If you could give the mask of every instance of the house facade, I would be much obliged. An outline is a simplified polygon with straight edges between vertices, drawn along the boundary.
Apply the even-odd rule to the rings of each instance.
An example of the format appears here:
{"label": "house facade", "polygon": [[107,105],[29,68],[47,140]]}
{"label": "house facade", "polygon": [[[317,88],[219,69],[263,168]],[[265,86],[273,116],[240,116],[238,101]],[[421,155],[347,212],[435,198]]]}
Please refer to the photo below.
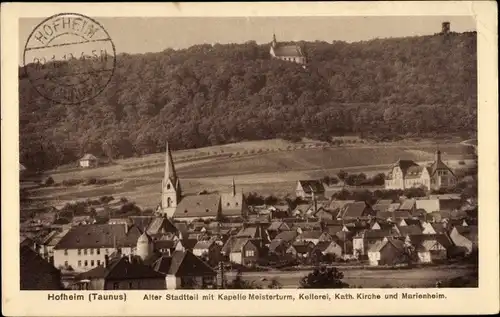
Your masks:
{"label": "house facade", "polygon": [[[325,193],[325,189],[323,183],[319,180],[298,180],[296,187],[296,196],[306,200],[312,200],[313,198],[318,199],[324,199]],[[311,205],[306,206],[309,208]]]}
{"label": "house facade", "polygon": [[85,154],[79,161],[79,166],[84,168],[97,167],[98,165],[98,158],[91,154]]}
{"label": "house facade", "polygon": [[396,163],[392,165],[386,177],[385,184],[385,189],[405,189],[415,187],[423,187],[428,190],[433,189],[435,190],[455,185],[457,182],[457,178],[454,173],[441,159],[441,153],[438,149],[436,152],[434,162],[426,166],[420,165],[411,160],[398,160]]}

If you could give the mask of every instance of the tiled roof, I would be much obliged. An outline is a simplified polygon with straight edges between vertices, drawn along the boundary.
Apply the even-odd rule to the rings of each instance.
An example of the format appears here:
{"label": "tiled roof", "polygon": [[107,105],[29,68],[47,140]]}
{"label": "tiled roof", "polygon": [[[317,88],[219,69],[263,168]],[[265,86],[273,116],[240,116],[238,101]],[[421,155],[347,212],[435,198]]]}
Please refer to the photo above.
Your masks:
{"label": "tiled roof", "polygon": [[411,215],[409,211],[407,210],[396,210],[391,213],[391,218],[393,221],[397,221],[403,219],[407,219],[411,218]]}
{"label": "tiled roof", "polygon": [[298,240],[303,239],[317,239],[321,236],[322,232],[320,231],[313,230],[311,231],[303,231],[297,238]]}
{"label": "tiled roof", "polygon": [[420,234],[418,235],[412,235],[408,236],[411,244],[414,245],[417,250],[422,251],[427,251],[431,249],[436,243],[436,242],[440,244],[447,249],[454,245],[453,243],[447,234]]}
{"label": "tiled roof", "polygon": [[219,214],[220,208],[220,196],[217,194],[207,194],[205,195],[196,195],[186,196],[182,198],[175,210],[173,217],[176,218],[199,217],[215,217]]}
{"label": "tiled roof", "polygon": [[145,231],[148,228],[149,224],[157,217],[151,216],[131,216],[128,218],[132,221],[133,225],[137,226],[141,231]]}
{"label": "tiled roof", "polygon": [[156,249],[174,249],[176,246],[178,242],[178,240],[156,240],[154,243]]}
{"label": "tiled roof", "polygon": [[315,193],[324,193],[325,191],[324,187],[321,181],[317,180],[301,180],[297,181],[299,182],[304,192],[308,194]]}
{"label": "tiled roof", "polygon": [[397,226],[397,227],[399,231],[402,236],[411,235],[417,235],[422,234],[422,228],[421,230],[420,226],[414,225],[411,225],[407,226]]}
{"label": "tiled roof", "polygon": [[398,209],[401,210],[409,210],[413,209],[416,205],[416,200],[414,199],[406,199],[406,200],[402,202]]}
{"label": "tiled roof", "polygon": [[283,225],[284,227],[284,222],[280,221],[275,221],[271,222],[271,223],[267,229],[269,231],[275,231],[279,230]]}
{"label": "tiled roof", "polygon": [[197,239],[191,239],[187,238],[185,239],[179,240],[183,247],[187,250],[192,250],[198,241]]}
{"label": "tiled roof", "polygon": [[302,254],[308,253],[311,249],[311,243],[305,243],[297,242],[293,244],[292,243],[292,247],[296,250],[297,253]]}
{"label": "tiled roof", "polygon": [[204,250],[209,249],[212,244],[213,244],[213,240],[209,240],[205,241],[198,241],[193,248],[193,250],[196,249]]}
{"label": "tiled roof", "polygon": [[377,203],[372,206],[373,210],[377,211],[378,212],[384,212],[388,211],[391,205],[390,203],[383,204],[381,203]]}
{"label": "tiled roof", "polygon": [[280,239],[275,239],[273,240],[272,240],[268,248],[270,252],[276,252],[276,249],[281,246],[285,244],[286,242],[284,240]]}
{"label": "tiled roof", "polygon": [[393,203],[393,200],[391,199],[381,199],[377,201],[376,204],[389,204]]}
{"label": "tiled roof", "polygon": [[298,234],[296,231],[292,230],[288,231],[284,231],[278,234],[275,238],[275,240],[279,239],[289,242],[295,240]]}
{"label": "tiled roof", "polygon": [[323,252],[330,246],[332,242],[330,241],[321,241],[316,244],[315,249],[320,251]]}
{"label": "tiled roof", "polygon": [[137,279],[162,278],[165,276],[161,273],[156,271],[150,267],[141,263],[132,261],[132,264],[127,257],[123,257],[110,261],[107,267],[101,265],[87,272],[81,274],[76,278],[80,280],[87,279],[103,278],[107,280],[116,280]]}
{"label": "tiled roof", "polygon": [[57,290],[62,289],[62,285],[60,283],[60,272],[51,264],[45,260],[29,247],[27,246],[20,246],[20,272],[19,278],[21,290]]}
{"label": "tiled roof", "polygon": [[176,233],[177,229],[174,225],[168,218],[164,217],[156,217],[152,219],[152,220],[149,224],[146,230],[147,233],[151,235],[157,234],[161,232],[169,232]]}
{"label": "tiled roof", "polygon": [[440,159],[437,159],[439,160],[433,162],[429,167],[430,167],[430,175],[432,176],[439,170],[445,170],[451,172],[453,176],[454,175],[453,171]]}
{"label": "tiled roof", "polygon": [[360,232],[354,237],[358,238],[371,239],[381,239],[392,235],[390,230],[364,230]]}
{"label": "tiled roof", "polygon": [[138,239],[141,234],[140,230],[134,226],[130,227],[127,232],[125,225],[121,224],[116,224],[112,225],[108,224],[101,224],[97,225],[87,225],[72,227],[64,237],[59,242],[54,248],[59,249],[97,248],[116,247],[131,247],[136,245]]}
{"label": "tiled roof", "polygon": [[393,178],[392,177],[392,170],[393,168],[398,166],[402,171],[403,172],[403,176],[406,176],[407,171],[410,167],[414,166],[418,166],[416,167],[420,166],[412,160],[403,160],[399,159],[396,163],[391,166],[391,172],[389,173],[388,174],[386,178],[389,179]]}
{"label": "tiled roof", "polygon": [[232,193],[224,193],[220,195],[221,201],[221,206],[222,214],[225,216],[242,216],[243,211],[244,199],[243,194],[241,193],[235,193],[234,197]]}
{"label": "tiled roof", "polygon": [[303,54],[301,49],[300,46],[294,45],[280,45],[278,44],[277,46],[273,48],[275,56],[280,57],[303,57]]}
{"label": "tiled roof", "polygon": [[341,217],[344,218],[359,218],[368,216],[370,214],[374,214],[373,210],[369,205],[364,202],[356,202],[348,205],[346,207]]}
{"label": "tiled roof", "polygon": [[215,276],[217,273],[204,262],[189,251],[175,251],[172,255],[172,259],[170,265],[167,275],[183,276]]}
{"label": "tiled roof", "polygon": [[242,249],[244,246],[249,240],[248,238],[237,238],[239,239],[235,239],[231,247],[230,253],[238,252],[242,252]]}
{"label": "tiled roof", "polygon": [[404,241],[398,239],[390,238],[385,238],[384,240],[380,241],[378,241],[370,247],[369,252],[378,252],[387,245],[391,245],[399,251],[402,252],[404,251]]}
{"label": "tiled roof", "polygon": [[329,209],[334,211],[342,209],[347,205],[355,202],[355,200],[333,200],[330,202]]}
{"label": "tiled roof", "polygon": [[405,178],[410,179],[420,178],[424,169],[424,167],[422,166],[418,166],[418,165],[416,166],[411,166],[406,170],[406,174]]}
{"label": "tiled roof", "polygon": [[341,225],[333,225],[331,226],[327,226],[326,230],[330,235],[334,235],[338,232],[342,231],[343,226]]}
{"label": "tiled roof", "polygon": [[474,225],[469,225],[471,226],[456,226],[454,227],[458,232],[460,234],[463,236],[467,237],[469,239],[473,242],[477,243],[478,239],[478,227]]}
{"label": "tiled roof", "polygon": [[86,154],[79,160],[97,160],[97,159],[94,155],[90,154]]}

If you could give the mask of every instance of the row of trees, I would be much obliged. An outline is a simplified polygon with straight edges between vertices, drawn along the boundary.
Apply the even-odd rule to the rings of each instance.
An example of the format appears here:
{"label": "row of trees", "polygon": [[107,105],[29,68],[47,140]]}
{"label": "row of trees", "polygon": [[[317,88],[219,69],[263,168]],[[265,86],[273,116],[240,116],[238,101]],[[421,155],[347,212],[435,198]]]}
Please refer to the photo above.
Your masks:
{"label": "row of trees", "polygon": [[[42,97],[26,78],[24,69],[20,68],[20,160],[29,170],[47,169],[74,161],[87,152],[113,159],[163,151],[167,139],[175,150],[248,140],[307,137],[326,140],[335,135],[355,134],[373,136],[435,136],[447,134],[473,135],[477,129],[476,33],[455,34],[445,43],[440,36],[411,37],[396,39],[380,39],[356,43],[334,42],[305,42],[310,63],[306,70],[292,63],[270,59],[267,46],[254,43],[219,45],[197,45],[188,49],[138,55],[121,54],[117,56],[116,70],[105,90],[94,99],[71,106],[57,104]],[[44,73],[33,75],[43,78]]]}

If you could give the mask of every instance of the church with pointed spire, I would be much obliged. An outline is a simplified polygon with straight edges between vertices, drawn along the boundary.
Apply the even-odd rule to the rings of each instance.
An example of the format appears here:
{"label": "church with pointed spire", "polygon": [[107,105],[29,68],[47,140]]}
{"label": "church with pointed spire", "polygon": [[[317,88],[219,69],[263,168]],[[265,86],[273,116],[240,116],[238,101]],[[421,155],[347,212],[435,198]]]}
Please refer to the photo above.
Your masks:
{"label": "church with pointed spire", "polygon": [[230,191],[222,193],[213,193],[193,195],[183,195],[179,179],[176,173],[175,167],[171,151],[167,142],[166,146],[164,179],[163,177],[162,184],[161,202],[157,212],[167,217],[189,222],[198,219],[219,219],[222,217],[239,217],[246,218],[248,209],[243,193],[237,190],[234,178],[232,179]]}
{"label": "church with pointed spire", "polygon": [[162,197],[161,201],[162,213],[167,215],[171,217],[175,211],[176,208],[181,198],[182,194],[180,185],[180,181],[177,176],[175,169],[171,152],[167,141],[166,148],[166,153],[165,164],[164,177],[162,181]]}
{"label": "church with pointed spire", "polygon": [[276,36],[277,35],[273,34],[273,40],[270,46],[270,54],[272,58],[280,59],[280,60],[292,62],[303,65],[305,67],[307,60],[303,48],[298,45],[292,44],[294,45],[285,45],[280,43],[276,40]]}

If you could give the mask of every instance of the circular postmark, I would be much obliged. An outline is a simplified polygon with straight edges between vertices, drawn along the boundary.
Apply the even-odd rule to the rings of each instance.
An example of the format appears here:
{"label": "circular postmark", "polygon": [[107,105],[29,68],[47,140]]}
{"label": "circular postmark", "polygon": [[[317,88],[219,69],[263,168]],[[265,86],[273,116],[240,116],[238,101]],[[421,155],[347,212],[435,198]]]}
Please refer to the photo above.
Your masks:
{"label": "circular postmark", "polygon": [[23,55],[23,63],[26,76],[37,92],[47,99],[60,104],[78,104],[94,98],[104,90],[113,76],[116,64],[116,53],[114,44],[106,30],[95,20],[86,16],[75,13],[61,13],[48,18],[37,25],[28,38]]}

